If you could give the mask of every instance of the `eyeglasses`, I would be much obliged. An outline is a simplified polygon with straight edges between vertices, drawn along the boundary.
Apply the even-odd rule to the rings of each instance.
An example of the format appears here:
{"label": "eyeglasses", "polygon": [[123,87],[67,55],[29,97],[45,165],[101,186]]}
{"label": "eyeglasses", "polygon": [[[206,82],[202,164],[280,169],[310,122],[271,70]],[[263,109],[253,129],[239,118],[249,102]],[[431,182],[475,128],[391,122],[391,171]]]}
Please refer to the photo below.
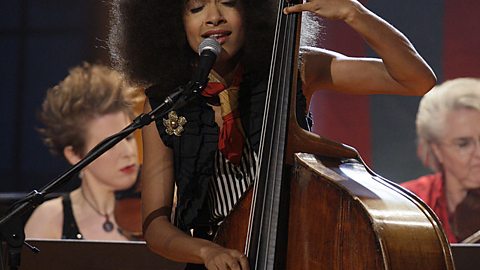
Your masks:
{"label": "eyeglasses", "polygon": [[469,155],[473,153],[473,152],[477,150],[480,144],[480,137],[477,139],[473,137],[464,137],[460,138],[456,138],[449,142],[440,142],[440,144],[454,148],[456,151],[462,154]]}

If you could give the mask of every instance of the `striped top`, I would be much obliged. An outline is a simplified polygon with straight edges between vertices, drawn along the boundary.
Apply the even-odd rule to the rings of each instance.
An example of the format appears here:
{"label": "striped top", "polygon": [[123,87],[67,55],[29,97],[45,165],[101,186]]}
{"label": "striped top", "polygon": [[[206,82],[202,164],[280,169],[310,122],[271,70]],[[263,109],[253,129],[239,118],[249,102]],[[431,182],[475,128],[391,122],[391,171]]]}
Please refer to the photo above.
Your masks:
{"label": "striped top", "polygon": [[248,141],[246,141],[242,154],[240,165],[236,166],[227,160],[220,151],[217,150],[215,155],[214,174],[210,183],[208,194],[208,201],[210,208],[210,221],[217,224],[221,223],[248,188],[253,183],[255,175],[257,160],[258,158],[256,153],[251,148]]}

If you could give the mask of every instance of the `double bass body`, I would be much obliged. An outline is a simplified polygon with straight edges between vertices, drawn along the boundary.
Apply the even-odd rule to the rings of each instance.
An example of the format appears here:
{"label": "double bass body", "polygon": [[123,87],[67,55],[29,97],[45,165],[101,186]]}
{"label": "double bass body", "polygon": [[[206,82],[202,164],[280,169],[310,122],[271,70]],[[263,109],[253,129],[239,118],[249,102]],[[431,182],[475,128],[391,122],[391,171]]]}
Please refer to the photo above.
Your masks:
{"label": "double bass body", "polygon": [[[454,269],[448,244],[438,221],[432,212],[422,203],[405,193],[394,185],[369,172],[364,165],[354,160],[322,159],[310,154],[296,154],[295,172],[291,188],[289,234],[287,269]],[[300,254],[308,258],[302,260]]]}
{"label": "double bass body", "polygon": [[[373,174],[358,160],[316,156],[311,154],[296,153],[293,171],[290,181],[290,201],[288,224],[288,237],[286,250],[278,252],[286,254],[286,258],[281,258],[279,269],[419,269],[454,269],[448,242],[436,217],[428,207],[416,198],[405,192],[400,187]],[[217,235],[217,243],[244,251],[247,232],[252,192],[248,192],[221,227]]]}

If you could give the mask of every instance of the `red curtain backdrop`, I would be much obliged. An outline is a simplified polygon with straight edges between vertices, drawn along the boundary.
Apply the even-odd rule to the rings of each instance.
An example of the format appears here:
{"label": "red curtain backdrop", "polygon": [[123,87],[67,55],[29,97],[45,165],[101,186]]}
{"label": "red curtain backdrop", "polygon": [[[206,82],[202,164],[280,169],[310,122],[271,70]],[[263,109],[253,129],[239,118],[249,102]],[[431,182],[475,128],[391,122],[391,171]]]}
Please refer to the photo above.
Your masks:
{"label": "red curtain backdrop", "polygon": [[[356,148],[366,163],[371,165],[371,123],[369,109],[370,104],[368,96],[352,96],[326,90],[316,92],[312,98],[310,108],[314,119],[313,132],[330,139],[347,144]],[[320,45],[325,48],[334,50],[349,56],[364,56],[366,52],[365,44],[361,37],[343,23],[330,21],[326,24],[326,31]]]}
{"label": "red curtain backdrop", "polygon": [[444,26],[443,53],[443,66],[444,80],[460,77],[480,77],[480,33],[479,29],[480,21],[480,1],[476,0],[465,0],[461,1],[451,0],[445,0],[445,13],[443,22]]}

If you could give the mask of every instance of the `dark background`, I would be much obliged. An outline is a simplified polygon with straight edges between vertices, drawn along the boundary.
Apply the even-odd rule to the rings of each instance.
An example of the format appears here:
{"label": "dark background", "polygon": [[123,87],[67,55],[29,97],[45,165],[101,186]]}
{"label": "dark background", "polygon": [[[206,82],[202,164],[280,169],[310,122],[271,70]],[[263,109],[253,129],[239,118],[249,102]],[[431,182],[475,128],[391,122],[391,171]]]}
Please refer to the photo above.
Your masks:
{"label": "dark background", "polygon": [[[53,86],[65,77],[69,68],[84,61],[108,63],[108,55],[105,47],[106,33],[108,26],[108,1],[94,0],[0,0],[0,87],[2,95],[0,101],[0,125],[3,133],[0,142],[1,159],[0,166],[0,192],[25,192],[42,187],[69,168],[62,158],[52,157],[41,141],[35,128],[39,126],[36,115],[46,90]],[[416,157],[414,118],[420,97],[378,96],[363,97],[338,95],[328,92],[319,92],[312,107],[315,117],[314,131],[331,138],[353,145],[358,149],[369,166],[382,175],[398,183],[428,172],[419,162]],[[372,0],[364,3],[372,10],[390,22],[407,35],[437,74],[439,82],[456,77],[479,75],[480,49],[479,22],[480,0],[425,0],[421,1],[405,0]],[[372,55],[361,39],[341,23],[326,23],[322,45],[349,55]],[[70,189],[79,182],[75,180],[64,189]]]}
{"label": "dark background", "polygon": [[[108,26],[108,2],[97,0],[0,0],[0,60],[0,87],[2,94],[0,109],[3,134],[0,143],[2,158],[0,165],[1,192],[28,191],[42,187],[68,168],[67,163],[60,157],[53,157],[43,144],[36,130],[40,125],[36,118],[46,90],[56,84],[66,76],[69,68],[79,64],[83,61],[100,62],[108,64],[108,55],[105,43]],[[70,189],[79,183],[74,181],[64,189]]]}

